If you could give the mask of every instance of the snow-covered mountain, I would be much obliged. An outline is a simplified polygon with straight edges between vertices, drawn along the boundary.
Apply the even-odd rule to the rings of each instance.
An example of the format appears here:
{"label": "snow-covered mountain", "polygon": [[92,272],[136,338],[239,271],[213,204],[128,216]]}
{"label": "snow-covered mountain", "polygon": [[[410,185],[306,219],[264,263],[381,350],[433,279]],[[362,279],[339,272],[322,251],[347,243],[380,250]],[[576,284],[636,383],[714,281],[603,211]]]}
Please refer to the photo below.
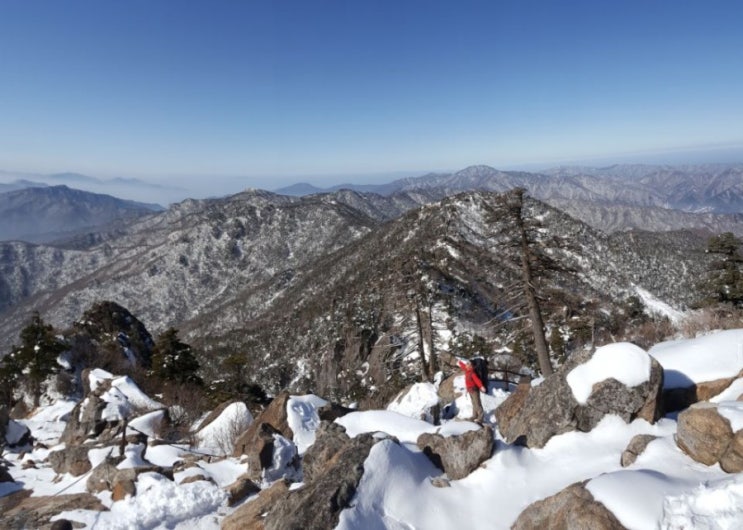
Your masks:
{"label": "snow-covered mountain", "polygon": [[0,193],[0,240],[19,240],[41,243],[54,241],[87,231],[99,231],[105,226],[117,222],[122,222],[163,210],[162,206],[123,200],[107,195],[91,193],[60,185],[58,186],[33,186]]}
{"label": "snow-covered mountain", "polygon": [[[74,320],[96,301],[109,300],[122,304],[158,332],[173,324],[202,349],[252,350],[249,363],[256,379],[274,389],[290,385],[365,394],[402,366],[390,359],[413,359],[420,343],[415,319],[416,303],[435,334],[434,345],[471,332],[497,339],[487,324],[508,308],[519,273],[509,249],[497,243],[498,222],[489,219],[499,195],[486,192],[468,193],[416,208],[433,200],[434,190],[384,196],[349,191],[297,198],[251,190],[225,199],[186,201],[158,215],[131,222],[101,242],[66,249],[15,243],[1,244],[0,287],[4,299],[0,336],[5,351],[33,308],[56,326]],[[619,233],[607,236],[539,201],[530,201],[529,214],[544,224],[540,237],[564,270],[545,286],[555,325],[569,324],[565,316],[590,318],[607,327],[612,301],[623,300],[642,289],[666,303],[681,308],[693,299],[694,285],[705,269],[704,239],[689,233],[662,236],[643,232]]]}

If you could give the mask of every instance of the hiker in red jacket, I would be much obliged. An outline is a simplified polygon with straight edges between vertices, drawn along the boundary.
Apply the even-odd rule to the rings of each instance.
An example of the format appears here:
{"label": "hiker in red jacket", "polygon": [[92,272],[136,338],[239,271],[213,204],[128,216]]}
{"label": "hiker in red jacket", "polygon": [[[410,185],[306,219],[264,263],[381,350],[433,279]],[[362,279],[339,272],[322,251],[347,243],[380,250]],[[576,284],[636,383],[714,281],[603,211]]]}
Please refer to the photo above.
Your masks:
{"label": "hiker in red jacket", "polygon": [[483,382],[480,379],[475,372],[471,363],[468,360],[458,359],[458,366],[464,371],[465,377],[465,385],[471,401],[473,409],[473,420],[479,423],[483,422],[483,410],[479,391],[486,392]]}

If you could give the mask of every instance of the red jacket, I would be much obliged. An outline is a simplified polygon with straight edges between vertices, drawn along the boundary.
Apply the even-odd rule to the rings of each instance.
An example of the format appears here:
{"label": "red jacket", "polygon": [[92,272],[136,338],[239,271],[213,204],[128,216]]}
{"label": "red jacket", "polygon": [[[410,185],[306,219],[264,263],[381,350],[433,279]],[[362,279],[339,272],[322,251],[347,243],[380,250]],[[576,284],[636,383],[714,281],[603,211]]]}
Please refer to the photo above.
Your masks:
{"label": "red jacket", "polygon": [[471,364],[460,360],[458,363],[459,367],[464,371],[465,375],[465,384],[467,392],[479,389],[484,389],[484,385],[474,371]]}

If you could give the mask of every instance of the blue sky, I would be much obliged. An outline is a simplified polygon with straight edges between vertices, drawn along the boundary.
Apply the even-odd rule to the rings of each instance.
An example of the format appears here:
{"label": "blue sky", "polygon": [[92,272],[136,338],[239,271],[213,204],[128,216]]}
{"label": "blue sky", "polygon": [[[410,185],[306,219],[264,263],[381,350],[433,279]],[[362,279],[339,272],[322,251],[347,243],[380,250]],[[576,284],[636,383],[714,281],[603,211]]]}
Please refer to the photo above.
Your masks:
{"label": "blue sky", "polygon": [[0,5],[0,169],[22,172],[75,171],[104,177],[129,176],[175,181],[191,176],[244,176],[246,184],[264,187],[304,179],[328,185],[348,176],[406,172],[457,169],[479,162],[501,168],[646,159],[656,161],[743,161],[743,2],[737,1],[445,1],[152,1],[66,1],[4,0]]}

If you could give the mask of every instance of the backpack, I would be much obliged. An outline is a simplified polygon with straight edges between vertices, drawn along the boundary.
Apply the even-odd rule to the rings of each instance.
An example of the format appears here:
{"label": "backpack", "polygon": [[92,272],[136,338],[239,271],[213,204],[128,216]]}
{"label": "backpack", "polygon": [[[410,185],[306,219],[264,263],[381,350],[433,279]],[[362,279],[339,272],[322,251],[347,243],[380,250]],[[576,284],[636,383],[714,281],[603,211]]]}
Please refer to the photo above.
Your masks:
{"label": "backpack", "polygon": [[470,360],[473,368],[474,372],[487,390],[488,386],[488,368],[487,361],[482,357],[475,357]]}

